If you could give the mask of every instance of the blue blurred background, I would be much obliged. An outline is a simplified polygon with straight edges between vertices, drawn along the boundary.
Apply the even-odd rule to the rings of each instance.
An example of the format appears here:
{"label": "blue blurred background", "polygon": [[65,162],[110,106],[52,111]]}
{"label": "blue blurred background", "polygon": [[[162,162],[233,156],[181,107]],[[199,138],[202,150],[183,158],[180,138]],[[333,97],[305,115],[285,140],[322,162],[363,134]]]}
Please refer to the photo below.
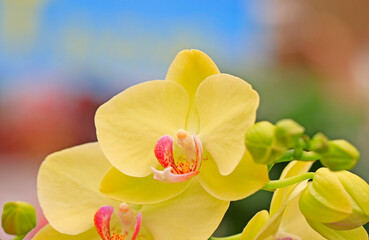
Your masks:
{"label": "blue blurred background", "polygon": [[[369,177],[369,151],[367,146],[369,138],[369,96],[369,32],[368,1],[358,0],[343,2],[310,0],[298,2],[292,0],[232,1],[218,0],[136,1],[66,0],[62,1],[42,0],[0,0],[0,205],[9,200],[22,200],[30,202],[37,206],[40,226],[46,222],[37,204],[36,189],[36,178],[39,165],[47,154],[60,149],[96,139],[93,120],[94,113],[99,105],[127,87],[143,81],[164,78],[169,65],[179,50],[190,48],[200,49],[208,54],[217,64],[221,71],[236,75],[250,82],[262,97],[258,120],[276,121],[283,118],[293,118],[304,126],[310,135],[322,130],[332,139],[345,138],[354,143],[362,153],[362,160],[354,171],[368,181]],[[270,193],[261,192],[245,200],[233,203],[216,235],[225,235],[240,232],[252,215],[259,210],[268,208]],[[0,229],[0,237],[8,238]],[[278,171],[272,176],[278,178]]]}

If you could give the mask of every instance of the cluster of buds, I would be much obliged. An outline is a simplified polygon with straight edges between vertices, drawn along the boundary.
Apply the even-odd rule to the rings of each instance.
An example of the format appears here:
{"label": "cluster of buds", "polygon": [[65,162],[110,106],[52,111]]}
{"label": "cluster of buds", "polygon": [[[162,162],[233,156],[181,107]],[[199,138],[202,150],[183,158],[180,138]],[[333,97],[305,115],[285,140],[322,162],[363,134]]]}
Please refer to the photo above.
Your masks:
{"label": "cluster of buds", "polygon": [[290,176],[290,179],[283,179],[283,181],[272,181],[263,188],[267,190],[282,188],[290,184],[313,178],[301,195],[299,202],[299,208],[309,225],[320,235],[330,239],[333,233],[345,231],[356,231],[364,225],[369,222],[369,185],[362,179],[356,175],[347,171],[355,166],[359,160],[360,154],[358,150],[346,140],[329,140],[324,134],[320,133],[315,134],[311,139],[304,133],[305,129],[293,120],[286,119],[278,122],[274,125],[265,121],[257,123],[249,129],[246,135],[246,146],[256,163],[263,164],[268,164],[271,168],[275,163],[282,162],[288,162],[294,160],[309,162],[319,160],[324,167],[317,170],[316,173],[307,173],[297,176]]}
{"label": "cluster of buds", "polygon": [[358,162],[360,155],[357,149],[351,144],[345,140],[329,140],[323,133],[318,133],[311,139],[303,133],[306,129],[294,121],[289,119],[285,119],[278,122],[274,125],[268,121],[259,122],[252,126],[248,131],[246,135],[246,146],[253,157],[255,162],[261,164],[266,164],[270,165],[275,163],[294,160],[311,161],[320,160],[322,165],[333,171],[346,170],[352,169]]}
{"label": "cluster of buds", "polygon": [[279,159],[284,153],[288,149],[277,139],[276,134],[276,126],[267,121],[263,121],[257,123],[250,128],[247,133],[246,138],[246,145],[249,151],[253,157],[256,163],[265,164],[271,164]]}

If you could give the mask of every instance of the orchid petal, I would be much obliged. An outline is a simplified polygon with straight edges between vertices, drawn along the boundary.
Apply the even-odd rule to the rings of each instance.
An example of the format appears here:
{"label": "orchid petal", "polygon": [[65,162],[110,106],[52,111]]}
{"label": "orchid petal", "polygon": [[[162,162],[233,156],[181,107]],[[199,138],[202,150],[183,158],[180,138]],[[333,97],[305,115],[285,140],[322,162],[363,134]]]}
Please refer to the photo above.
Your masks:
{"label": "orchid petal", "polygon": [[202,143],[204,149],[208,151],[214,159],[218,167],[220,174],[227,175],[231,173],[237,166],[245,152],[245,137],[247,129],[255,122],[256,112],[259,102],[259,95],[254,91],[250,85],[241,79],[227,74],[217,74],[209,77],[200,84],[196,93],[196,104],[198,109],[200,120],[200,131],[198,136]]}
{"label": "orchid petal", "polygon": [[[366,183],[367,182],[358,176],[348,171],[337,171],[339,172],[335,172],[335,173],[339,180],[342,185],[347,192],[355,203],[356,203],[363,213],[364,215],[368,216],[369,214],[369,206],[368,202],[369,196],[369,185]],[[362,193],[360,194],[355,194],[355,192],[358,193]]]}
{"label": "orchid petal", "polygon": [[178,53],[173,61],[170,66],[167,73],[165,80],[173,81],[179,84],[185,88],[189,94],[190,98],[193,98],[200,83],[206,79],[209,76],[220,73],[220,72],[216,65],[209,56],[202,52],[198,50],[193,49],[191,50],[184,50]]}
{"label": "orchid petal", "polygon": [[203,165],[200,171],[200,182],[204,189],[217,198],[230,201],[239,200],[251,195],[262,188],[269,180],[268,173],[266,165],[256,164],[253,160],[250,154],[246,151],[240,163],[232,173],[226,176],[221,175],[214,161],[211,157],[203,162]]}
{"label": "orchid petal", "polygon": [[71,235],[63,234],[57,231],[48,224],[42,228],[34,237],[33,240],[101,240],[101,238],[94,227],[84,232],[77,235]]}
{"label": "orchid petal", "polygon": [[[262,228],[255,239],[256,240],[262,240],[266,239],[271,236],[274,236],[278,231],[281,224],[284,213],[285,210],[289,202],[296,198],[299,199],[300,196],[302,192],[306,187],[307,185],[307,181],[304,181],[297,185],[293,190],[284,203],[273,216],[270,217],[270,218]],[[276,190],[279,191],[280,189]]]}
{"label": "orchid petal", "polygon": [[158,167],[159,163],[153,153],[155,145],[160,137],[167,134],[174,136],[177,130],[185,127],[185,122],[188,111],[189,101],[188,95],[184,88],[174,82],[156,80],[158,81],[151,81],[136,85],[127,89],[114,97],[98,109],[95,119],[98,139],[103,151],[112,165],[125,174],[136,177],[142,177],[150,175],[151,171],[150,167]]}
{"label": "orchid petal", "polygon": [[150,204],[160,202],[168,199],[181,193],[188,185],[190,181],[179,183],[174,183],[168,184],[154,179],[153,174],[146,177],[132,177],[124,174],[117,169],[113,167],[106,174],[102,180],[100,187],[100,191],[110,198],[111,198],[125,202],[129,202],[137,204]]}
{"label": "orchid petal", "polygon": [[100,180],[111,166],[102,153],[97,143],[89,143],[54,153],[48,156],[41,166],[38,175],[38,197],[43,211],[51,226],[61,233],[73,235],[83,233],[94,226],[93,218],[96,212],[102,205],[111,205],[116,207],[119,203],[109,199],[99,192]]}
{"label": "orchid petal", "polygon": [[284,211],[282,221],[280,225],[280,229],[281,229],[285,232],[299,236],[301,240],[312,240],[310,239],[319,240],[325,240],[325,238],[311,228],[302,214],[299,208],[299,197],[297,197],[289,201]]}
{"label": "orchid petal", "polygon": [[240,240],[254,240],[254,239],[261,229],[269,219],[269,215],[268,211],[264,210],[260,211],[248,222],[248,223],[242,232]]}
{"label": "orchid petal", "polygon": [[217,67],[210,57],[204,53],[198,50],[184,50],[179,52],[173,61],[169,68],[165,80],[173,81],[179,84],[185,88],[190,98],[190,103],[189,112],[187,118],[186,129],[194,133],[198,133],[199,121],[198,115],[194,101],[196,91],[200,83],[204,80],[209,76],[220,73],[219,69]]}
{"label": "orchid petal", "polygon": [[197,181],[191,181],[191,185],[181,194],[167,201],[156,204],[144,205],[140,211],[143,213],[143,221],[148,230],[150,231],[155,239],[166,240],[189,240],[208,239],[218,226],[226,211],[229,205],[229,202],[220,200],[213,197],[204,190]]}
{"label": "orchid petal", "polygon": [[353,240],[351,239],[360,240],[367,240],[368,238],[368,234],[365,229],[365,228],[361,226],[361,227],[350,230],[338,231],[330,228],[321,223],[307,220],[309,224],[313,229],[321,234],[324,238],[321,239],[325,239],[344,240]]}

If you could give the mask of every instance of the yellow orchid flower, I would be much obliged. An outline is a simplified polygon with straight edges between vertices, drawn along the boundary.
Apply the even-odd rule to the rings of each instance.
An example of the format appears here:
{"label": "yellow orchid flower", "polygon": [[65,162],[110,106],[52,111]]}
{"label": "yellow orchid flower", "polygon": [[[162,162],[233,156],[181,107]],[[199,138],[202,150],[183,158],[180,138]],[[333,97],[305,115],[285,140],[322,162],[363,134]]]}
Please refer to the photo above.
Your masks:
{"label": "yellow orchid flower", "polygon": [[[348,240],[352,239],[359,240],[367,240],[368,236],[364,228],[360,227],[355,229],[344,231],[339,231],[333,230],[327,227],[316,230],[309,224],[300,210],[299,205],[299,200],[302,193],[308,185],[307,181],[304,182],[276,190],[273,196],[269,212],[265,210],[258,212],[250,221],[245,228],[241,235],[241,240],[322,240],[326,239],[333,240]],[[310,169],[312,162],[302,162],[292,161],[284,170],[280,179],[283,179],[299,175],[306,172]]]}
{"label": "yellow orchid flower", "polygon": [[[139,240],[171,240],[175,239],[182,240],[203,240],[208,239],[218,226],[229,205],[229,202],[217,199],[208,194],[197,182],[193,182],[179,195],[161,203],[142,205],[135,205],[110,199],[99,191],[100,182],[106,172],[110,169],[111,165],[102,152],[98,143],[90,143],[68,149],[49,155],[42,164],[38,176],[38,196],[41,206],[49,224],[45,227],[35,236],[34,240],[120,240],[124,239]],[[140,191],[146,191],[145,187]]]}
{"label": "yellow orchid flower", "polygon": [[[204,189],[216,198],[227,201],[245,198],[263,187],[269,180],[266,166],[255,163],[245,147],[245,132],[254,122],[259,100],[259,96],[248,83],[232,75],[220,73],[214,62],[203,52],[196,50],[184,50],[177,55],[170,67],[165,80],[150,81],[131,87],[114,97],[98,109],[95,119],[98,140],[104,153],[113,166],[102,180],[101,191],[111,198],[140,204],[155,203],[170,199],[183,191],[193,182],[198,181]],[[141,191],[143,185],[147,191]]]}

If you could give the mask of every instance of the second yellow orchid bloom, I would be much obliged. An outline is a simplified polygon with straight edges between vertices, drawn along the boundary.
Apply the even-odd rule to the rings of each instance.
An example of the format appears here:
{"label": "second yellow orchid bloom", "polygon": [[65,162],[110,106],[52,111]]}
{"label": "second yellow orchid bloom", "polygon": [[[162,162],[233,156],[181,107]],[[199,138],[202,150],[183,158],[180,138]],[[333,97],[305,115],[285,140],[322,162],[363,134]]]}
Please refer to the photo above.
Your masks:
{"label": "second yellow orchid bloom", "polygon": [[[161,203],[141,205],[136,205],[110,199],[99,191],[100,182],[105,173],[111,168],[111,164],[107,161],[100,148],[98,143],[90,143],[68,149],[49,155],[41,166],[38,176],[38,196],[41,206],[49,224],[40,231],[34,239],[39,240],[110,240],[114,239],[137,240],[171,240],[175,239],[182,240],[207,240],[218,226],[228,207],[229,202],[214,198],[203,189],[198,182],[193,182],[179,195]],[[151,190],[142,187],[141,191]],[[118,213],[113,214],[114,210]]]}

